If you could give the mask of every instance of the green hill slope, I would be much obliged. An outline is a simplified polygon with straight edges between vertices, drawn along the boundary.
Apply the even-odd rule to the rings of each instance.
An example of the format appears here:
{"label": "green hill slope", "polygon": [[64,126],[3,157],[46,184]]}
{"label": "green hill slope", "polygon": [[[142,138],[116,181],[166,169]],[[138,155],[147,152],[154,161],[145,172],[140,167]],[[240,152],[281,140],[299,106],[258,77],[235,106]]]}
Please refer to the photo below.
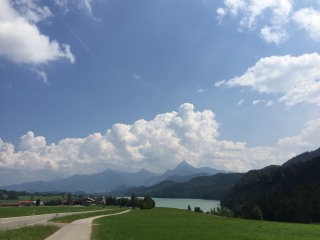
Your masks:
{"label": "green hill slope", "polygon": [[267,220],[310,223],[311,222],[320,222],[320,156],[305,161],[281,166],[272,166],[259,170],[250,171],[236,184],[232,190],[221,202],[223,206],[230,208],[234,211],[235,215],[241,217],[258,219],[262,217]]}

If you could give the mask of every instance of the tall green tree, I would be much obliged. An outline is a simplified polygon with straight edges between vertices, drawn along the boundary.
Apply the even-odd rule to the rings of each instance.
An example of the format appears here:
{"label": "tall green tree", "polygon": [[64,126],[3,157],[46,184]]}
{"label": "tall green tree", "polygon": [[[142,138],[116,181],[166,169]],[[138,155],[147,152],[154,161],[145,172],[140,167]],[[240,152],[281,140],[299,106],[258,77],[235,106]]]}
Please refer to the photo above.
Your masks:
{"label": "tall green tree", "polygon": [[9,191],[7,194],[7,199],[14,200],[18,199],[18,195],[17,192],[13,191]]}
{"label": "tall green tree", "polygon": [[137,198],[135,193],[132,193],[131,196],[131,206],[134,210],[138,204],[138,198]]}
{"label": "tall green tree", "polygon": [[72,199],[72,195],[69,193],[67,196],[67,205],[72,205],[73,203]]}
{"label": "tall green tree", "polygon": [[1,189],[0,192],[0,199],[4,199],[5,197],[5,196],[2,191]]}

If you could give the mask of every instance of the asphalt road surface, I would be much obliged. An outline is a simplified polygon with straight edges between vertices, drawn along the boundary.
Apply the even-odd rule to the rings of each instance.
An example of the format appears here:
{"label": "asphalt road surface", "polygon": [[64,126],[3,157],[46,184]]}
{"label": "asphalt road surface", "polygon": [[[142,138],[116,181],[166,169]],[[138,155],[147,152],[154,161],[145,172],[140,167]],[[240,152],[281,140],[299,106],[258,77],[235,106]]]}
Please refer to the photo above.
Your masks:
{"label": "asphalt road surface", "polygon": [[[16,217],[4,218],[0,218],[0,229],[13,229],[36,224],[44,223],[54,218],[55,217],[59,217],[73,214],[86,213],[84,212],[65,212],[67,213],[62,213],[44,214],[40,215],[24,216]],[[90,212],[97,212],[95,211],[87,211]],[[99,211],[105,211],[103,210],[96,210]]]}
{"label": "asphalt road surface", "polygon": [[118,213],[99,216],[83,219],[78,220],[71,223],[63,227],[45,240],[63,240],[61,239],[70,240],[74,239],[79,240],[90,240],[92,227],[92,221],[97,218],[106,217],[122,214],[129,212],[131,210],[128,210]]}
{"label": "asphalt road surface", "polygon": [[36,224],[44,223],[51,219],[58,216],[58,217],[72,214],[76,214],[74,213],[69,213],[71,212],[67,213],[63,213],[45,214],[40,215],[24,216],[16,217],[4,218],[0,218],[0,229],[13,229]]}

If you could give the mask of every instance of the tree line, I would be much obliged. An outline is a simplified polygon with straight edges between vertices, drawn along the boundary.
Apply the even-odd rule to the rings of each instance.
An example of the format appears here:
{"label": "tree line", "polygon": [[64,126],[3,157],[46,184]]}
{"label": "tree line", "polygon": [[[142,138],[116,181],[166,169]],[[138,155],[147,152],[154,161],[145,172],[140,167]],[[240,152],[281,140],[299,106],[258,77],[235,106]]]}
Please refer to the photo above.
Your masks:
{"label": "tree line", "polygon": [[143,209],[151,209],[155,207],[155,202],[150,196],[146,196],[143,198],[138,198],[135,193],[131,193],[131,198],[124,198],[126,197],[119,198],[108,196],[106,197],[102,195],[85,195],[87,194],[74,195],[70,193],[61,193],[57,194],[49,193],[42,193],[38,192],[34,193],[29,193],[24,191],[0,190],[0,200],[3,204],[7,200],[15,200],[19,201],[20,197],[24,197],[25,200],[27,195],[29,201],[34,201],[36,205],[40,205],[42,197],[53,197],[47,201],[43,201],[43,204],[48,206],[71,205],[84,205],[87,198],[93,199],[93,204],[98,205],[110,205],[122,207],[138,208]]}
{"label": "tree line", "polygon": [[113,205],[121,207],[129,207],[135,209],[135,208],[146,209],[151,209],[155,207],[155,202],[150,196],[146,196],[143,198],[138,198],[135,193],[132,193],[130,199],[125,197],[119,198],[112,197],[110,196],[106,198],[106,205]]}
{"label": "tree line", "polygon": [[19,194],[22,194],[20,193],[15,191],[11,191],[5,190],[0,189],[0,200],[15,200],[19,199]]}

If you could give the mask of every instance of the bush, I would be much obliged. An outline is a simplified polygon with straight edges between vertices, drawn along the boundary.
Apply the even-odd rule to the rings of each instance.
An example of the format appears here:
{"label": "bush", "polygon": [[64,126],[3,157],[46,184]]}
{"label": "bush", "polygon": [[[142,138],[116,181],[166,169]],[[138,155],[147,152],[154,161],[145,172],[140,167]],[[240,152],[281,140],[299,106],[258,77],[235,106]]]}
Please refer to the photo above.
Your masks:
{"label": "bush", "polygon": [[151,209],[155,207],[155,202],[150,196],[146,196],[140,204],[141,204],[140,207],[140,209]]}
{"label": "bush", "polygon": [[194,210],[194,212],[203,213],[203,209],[202,211],[200,207],[195,207]]}

